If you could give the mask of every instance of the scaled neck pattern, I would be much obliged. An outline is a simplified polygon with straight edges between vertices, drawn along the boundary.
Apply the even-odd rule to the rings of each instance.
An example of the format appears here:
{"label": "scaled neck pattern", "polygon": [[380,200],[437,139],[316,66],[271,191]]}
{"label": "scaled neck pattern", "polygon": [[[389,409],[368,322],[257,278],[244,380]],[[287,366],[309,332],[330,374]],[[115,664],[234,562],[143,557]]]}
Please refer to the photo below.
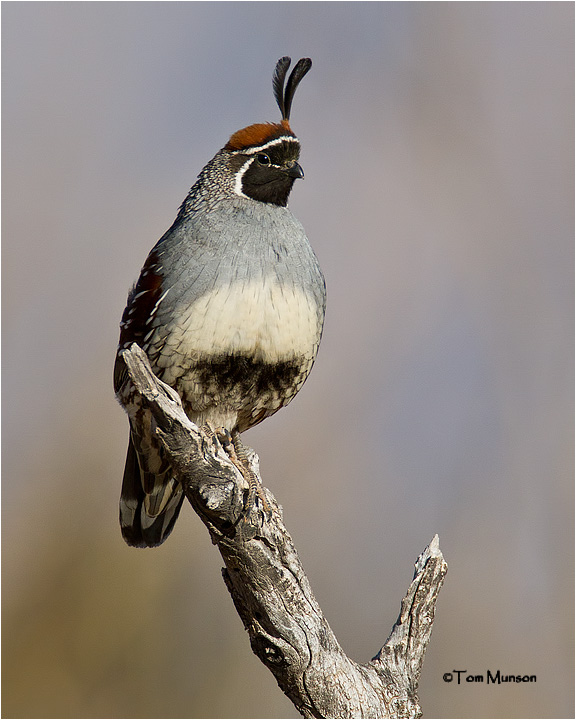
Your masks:
{"label": "scaled neck pattern", "polygon": [[176,222],[199,211],[209,212],[224,200],[238,198],[234,186],[236,177],[231,173],[229,163],[230,153],[223,147],[201,171],[196,182],[191,188],[180,208]]}

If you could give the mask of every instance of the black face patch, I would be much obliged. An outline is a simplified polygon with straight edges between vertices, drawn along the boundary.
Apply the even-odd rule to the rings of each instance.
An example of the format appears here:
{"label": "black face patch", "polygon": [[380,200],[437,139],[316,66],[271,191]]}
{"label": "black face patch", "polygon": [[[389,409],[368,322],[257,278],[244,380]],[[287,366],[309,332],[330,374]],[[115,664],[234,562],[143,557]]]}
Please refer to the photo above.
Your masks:
{"label": "black face patch", "polygon": [[241,192],[252,199],[281,206],[286,206],[291,189],[296,178],[302,175],[298,172],[299,142],[286,141],[269,147],[263,146],[259,151],[251,153],[240,153],[233,158],[233,163],[241,174]]}

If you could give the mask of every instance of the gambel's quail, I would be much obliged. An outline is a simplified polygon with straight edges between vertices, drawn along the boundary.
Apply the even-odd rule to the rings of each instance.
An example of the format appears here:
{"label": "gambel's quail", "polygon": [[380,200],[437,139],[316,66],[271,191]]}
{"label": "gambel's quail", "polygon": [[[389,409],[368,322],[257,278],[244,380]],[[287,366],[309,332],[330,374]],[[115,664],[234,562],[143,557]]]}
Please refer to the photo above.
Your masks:
{"label": "gambel's quail", "polygon": [[[294,181],[304,175],[298,160],[301,145],[288,124],[294,91],[311,66],[310,58],[300,59],[284,85],[291,58],[279,59],[273,77],[273,91],[282,115],[280,123],[253,124],[233,134],[225,146],[205,166],[181,206],[175,221],[151,251],[131,292],[120,325],[119,352],[136,342],[146,353],[155,374],[179,393],[188,417],[198,425],[228,432],[236,449],[243,447],[238,436],[288,404],[300,389],[311,370],[321,338],[325,307],[325,281],[302,226],[286,207]],[[160,545],[171,532],[185,496],[152,430],[151,417],[134,395],[122,356],[117,355],[114,374],[115,394],[129,415],[131,429],[120,503],[120,521],[123,539],[131,546],[148,547]]]}

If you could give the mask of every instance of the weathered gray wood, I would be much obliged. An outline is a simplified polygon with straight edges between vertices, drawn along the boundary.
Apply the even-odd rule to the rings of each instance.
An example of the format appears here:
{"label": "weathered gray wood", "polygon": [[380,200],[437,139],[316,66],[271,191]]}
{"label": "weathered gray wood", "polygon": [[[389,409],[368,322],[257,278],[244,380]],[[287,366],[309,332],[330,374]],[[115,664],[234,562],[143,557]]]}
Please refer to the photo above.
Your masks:
{"label": "weathered gray wood", "polygon": [[[135,343],[123,355],[134,389],[151,410],[158,434],[165,446],[175,473],[185,489],[187,498],[207,527],[224,560],[223,578],[248,633],[253,651],[274,675],[280,687],[305,718],[400,718],[419,717],[421,713],[417,690],[424,655],[431,633],[437,597],[447,570],[436,536],[418,559],[413,580],[401,605],[401,612],[386,643],[371,661],[362,665],[349,659],[340,646],[315,599],[291,538],[283,523],[281,508],[268,490],[263,489],[271,510],[268,516],[256,508],[244,518],[243,507],[248,484],[216,438],[194,425],[184,413],[177,393],[155,377],[142,350]],[[257,455],[250,451],[249,456],[253,471],[259,476]]]}

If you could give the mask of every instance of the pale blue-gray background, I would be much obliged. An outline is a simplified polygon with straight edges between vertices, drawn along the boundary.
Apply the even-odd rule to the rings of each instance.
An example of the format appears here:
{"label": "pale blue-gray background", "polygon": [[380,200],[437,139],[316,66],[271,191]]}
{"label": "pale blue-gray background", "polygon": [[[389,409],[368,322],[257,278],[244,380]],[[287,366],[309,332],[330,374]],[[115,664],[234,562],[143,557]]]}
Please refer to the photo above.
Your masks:
{"label": "pale blue-gray background", "polygon": [[[187,2],[3,3],[3,362],[4,716],[17,717],[295,717],[294,709],[253,654],[220,576],[221,561],[199,520],[186,507],[170,541],[155,551],[137,551],[121,543],[117,507],[128,425],[112,394],[111,374],[121,311],[146,254],[170,223],[196,174],[235,130],[253,122],[278,119],[270,77],[280,55],[311,56],[315,65],[298,90],[291,124],[300,137],[306,178],[294,189],[291,207],[306,228],[327,277],[328,309],[323,343],[312,375],[293,405],[244,437],[260,454],[264,479],[281,503],[313,588],[344,649],[363,662],[378,652],[396,617],[418,554],[437,531],[450,567],[422,676],[421,699],[427,717],[573,717],[572,293],[573,289],[573,3]],[[441,675],[454,669],[537,675],[537,685],[446,685]]]}

